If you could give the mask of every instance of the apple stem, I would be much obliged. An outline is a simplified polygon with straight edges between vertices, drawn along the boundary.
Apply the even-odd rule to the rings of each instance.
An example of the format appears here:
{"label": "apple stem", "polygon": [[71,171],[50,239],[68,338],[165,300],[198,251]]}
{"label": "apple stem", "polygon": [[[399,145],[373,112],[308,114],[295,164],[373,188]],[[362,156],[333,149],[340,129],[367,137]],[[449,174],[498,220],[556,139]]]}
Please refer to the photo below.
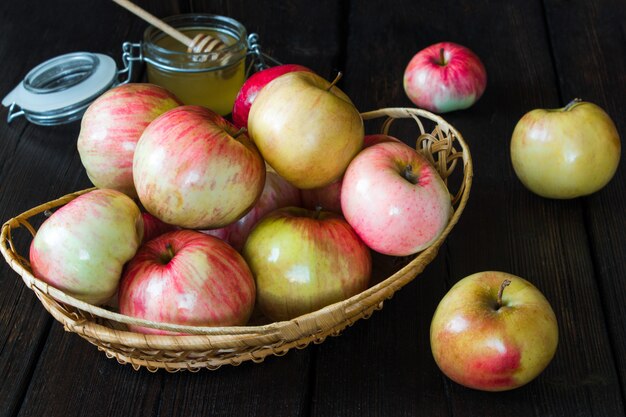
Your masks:
{"label": "apple stem", "polygon": [[444,48],[440,48],[440,60],[439,65],[441,66],[445,66],[446,64],[444,52]]}
{"label": "apple stem", "polygon": [[241,127],[232,137],[235,139],[242,134],[247,132],[247,129],[245,127]]}
{"label": "apple stem", "polygon": [[582,102],[582,99],[578,98],[575,98],[569,102],[563,109],[563,111],[568,111],[570,110],[577,105],[577,104]]}
{"label": "apple stem", "polygon": [[503,292],[506,287],[511,284],[511,281],[509,279],[505,279],[502,283],[499,290],[497,298],[497,303],[496,310],[502,307],[502,298]]}
{"label": "apple stem", "polygon": [[322,207],[319,203],[315,208],[315,212],[314,219],[319,219],[323,208]]}
{"label": "apple stem", "polygon": [[161,257],[161,261],[165,264],[169,263],[170,260],[175,256],[173,248],[170,242],[166,243],[166,254],[162,254]]}
{"label": "apple stem", "polygon": [[411,164],[407,165],[406,165],[402,173],[402,175],[405,179],[413,184],[417,184],[418,176],[413,173],[413,168]]}
{"label": "apple stem", "polygon": [[343,74],[340,70],[337,74],[337,75],[326,90],[326,91],[330,91],[338,82],[342,77]]}

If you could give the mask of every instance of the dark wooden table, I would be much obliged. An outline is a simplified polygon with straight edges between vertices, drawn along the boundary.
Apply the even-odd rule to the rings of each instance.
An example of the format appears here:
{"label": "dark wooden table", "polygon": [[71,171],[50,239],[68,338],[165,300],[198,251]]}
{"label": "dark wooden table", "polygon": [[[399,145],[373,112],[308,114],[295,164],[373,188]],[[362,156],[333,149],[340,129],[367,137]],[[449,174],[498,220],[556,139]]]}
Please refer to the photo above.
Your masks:
{"label": "dark wooden table", "polygon": [[[484,60],[490,80],[484,97],[470,109],[445,115],[469,143],[476,170],[469,205],[434,262],[371,318],[357,323],[340,336],[263,362],[194,373],[151,373],[119,364],[55,322],[7,264],[0,265],[0,416],[190,416],[194,415],[271,416],[624,416],[626,389],[626,198],[626,171],[623,161],[610,185],[592,196],[565,201],[546,200],[527,191],[516,178],[509,159],[509,138],[518,119],[529,109],[559,107],[577,96],[602,106],[612,117],[623,137],[626,133],[626,4],[623,0],[415,1],[411,0],[333,1],[143,1],[139,3],[160,17],[194,10],[232,16],[260,35],[264,50],[284,62],[301,63],[330,78],[338,69],[346,73],[340,85],[361,111],[411,105],[402,89],[402,73],[412,54],[432,43],[448,39],[469,46]],[[448,380],[438,369],[429,350],[428,330],[434,309],[449,287],[464,276],[483,270],[503,270],[529,279],[543,291],[555,310],[560,328],[560,342],[554,361],[535,381],[515,391],[488,393],[467,389]],[[74,51],[103,52],[119,60],[123,40],[138,41],[146,24],[109,1],[32,0],[0,3],[0,96],[9,92],[33,66],[53,56]],[[76,149],[79,124],[42,128],[19,119],[7,126],[5,107],[0,112],[0,217],[2,221],[58,196],[90,186]]]}

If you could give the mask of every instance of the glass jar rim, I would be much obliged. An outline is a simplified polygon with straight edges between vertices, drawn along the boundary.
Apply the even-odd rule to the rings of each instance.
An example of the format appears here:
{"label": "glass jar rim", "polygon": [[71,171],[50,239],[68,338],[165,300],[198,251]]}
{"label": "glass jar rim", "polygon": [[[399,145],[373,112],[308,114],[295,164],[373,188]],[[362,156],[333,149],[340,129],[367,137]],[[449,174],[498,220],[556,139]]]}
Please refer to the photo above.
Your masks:
{"label": "glass jar rim", "polygon": [[[220,32],[228,34],[236,38],[236,42],[221,49],[219,53],[225,53],[238,50],[242,48],[242,44],[247,48],[247,30],[240,22],[235,19],[226,16],[204,13],[188,13],[169,16],[162,19],[165,22],[177,28],[193,27],[217,29]],[[157,35],[166,33],[153,26],[149,26],[144,32],[144,42],[148,43],[150,48],[161,55],[165,55],[183,57],[208,57],[215,52],[199,53],[195,52],[191,53],[186,51],[176,51],[157,45],[153,40]],[[223,25],[230,25],[233,30],[220,30],[220,23]],[[189,23],[186,25],[182,24],[179,26],[174,25],[179,22],[184,23]],[[214,23],[214,25],[205,25],[209,23]]]}

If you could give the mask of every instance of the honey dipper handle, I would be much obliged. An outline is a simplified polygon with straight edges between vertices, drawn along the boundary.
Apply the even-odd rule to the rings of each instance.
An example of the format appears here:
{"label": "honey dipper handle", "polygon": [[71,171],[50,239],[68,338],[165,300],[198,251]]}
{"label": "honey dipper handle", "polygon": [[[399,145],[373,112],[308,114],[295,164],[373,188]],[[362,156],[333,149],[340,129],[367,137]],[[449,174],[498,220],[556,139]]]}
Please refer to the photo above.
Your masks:
{"label": "honey dipper handle", "polygon": [[189,47],[192,43],[192,39],[148,12],[135,4],[127,0],[112,0],[116,3],[159,29],[180,42]]}

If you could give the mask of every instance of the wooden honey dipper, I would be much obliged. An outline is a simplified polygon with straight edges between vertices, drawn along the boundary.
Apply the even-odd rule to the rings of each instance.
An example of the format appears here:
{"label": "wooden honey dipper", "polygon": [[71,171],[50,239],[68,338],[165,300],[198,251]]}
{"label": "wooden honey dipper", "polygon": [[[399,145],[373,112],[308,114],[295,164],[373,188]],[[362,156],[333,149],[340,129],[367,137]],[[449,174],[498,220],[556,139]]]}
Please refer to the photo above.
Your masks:
{"label": "wooden honey dipper", "polygon": [[[206,54],[215,53],[217,54],[199,57],[203,60],[211,59],[216,61],[220,55],[216,53],[222,49],[226,48],[226,44],[218,38],[206,33],[201,33],[195,36],[193,39],[161,20],[135,4],[127,0],[112,0],[116,3],[159,29],[173,38],[185,45],[188,53],[193,53]],[[230,52],[223,55],[225,65],[232,58]]]}

